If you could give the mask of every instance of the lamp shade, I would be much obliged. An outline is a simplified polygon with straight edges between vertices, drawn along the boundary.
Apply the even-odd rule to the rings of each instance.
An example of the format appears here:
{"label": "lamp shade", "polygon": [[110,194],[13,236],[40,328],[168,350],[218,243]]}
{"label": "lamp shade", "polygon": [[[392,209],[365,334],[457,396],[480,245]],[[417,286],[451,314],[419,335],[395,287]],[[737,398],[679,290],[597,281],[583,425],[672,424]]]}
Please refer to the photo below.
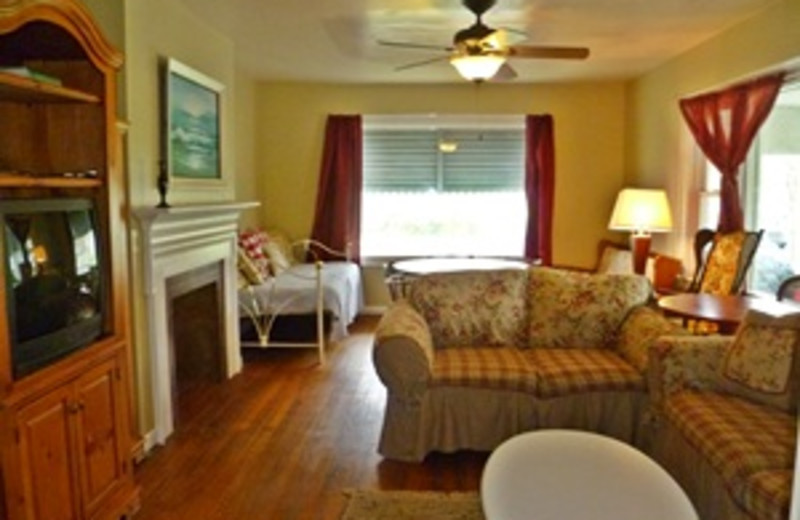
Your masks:
{"label": "lamp shade", "polygon": [[457,70],[461,76],[470,81],[483,81],[492,78],[506,61],[506,56],[495,54],[485,54],[483,55],[456,55],[450,58],[450,62]]}
{"label": "lamp shade", "polygon": [[666,192],[660,189],[641,189],[625,188],[618,194],[608,227],[613,230],[627,230],[639,233],[662,232],[670,231],[672,227],[672,218]]}

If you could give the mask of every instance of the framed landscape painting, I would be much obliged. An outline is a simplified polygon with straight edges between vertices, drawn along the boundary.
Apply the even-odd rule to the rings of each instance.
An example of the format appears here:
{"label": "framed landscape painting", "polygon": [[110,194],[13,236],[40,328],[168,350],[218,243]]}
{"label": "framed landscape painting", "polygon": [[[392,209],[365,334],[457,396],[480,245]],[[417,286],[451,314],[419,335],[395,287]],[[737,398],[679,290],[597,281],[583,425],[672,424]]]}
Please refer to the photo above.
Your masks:
{"label": "framed landscape painting", "polygon": [[164,68],[162,111],[163,115],[162,147],[165,164],[171,181],[183,180],[214,184],[222,181],[221,154],[221,96],[224,88],[222,84],[173,59],[167,59]]}

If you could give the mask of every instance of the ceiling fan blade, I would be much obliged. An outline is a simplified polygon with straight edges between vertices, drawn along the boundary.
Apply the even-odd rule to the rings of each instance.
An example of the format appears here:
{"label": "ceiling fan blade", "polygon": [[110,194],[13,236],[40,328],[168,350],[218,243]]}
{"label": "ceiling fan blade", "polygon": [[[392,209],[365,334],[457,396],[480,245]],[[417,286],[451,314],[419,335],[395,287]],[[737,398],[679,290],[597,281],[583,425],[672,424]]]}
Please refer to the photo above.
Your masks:
{"label": "ceiling fan blade", "polygon": [[451,56],[440,56],[435,58],[431,58],[426,60],[415,62],[399,66],[394,69],[397,71],[401,71],[426,65],[441,61],[447,61]]}
{"label": "ceiling fan blade", "polygon": [[437,45],[425,44],[421,44],[410,42],[400,42],[381,40],[377,40],[378,44],[383,46],[403,48],[416,49],[437,50],[441,51],[450,52],[453,50],[453,47],[448,47]]}
{"label": "ceiling fan blade", "polygon": [[509,47],[509,55],[514,57],[525,58],[556,59],[586,59],[590,52],[588,48],[580,47],[563,47],[541,46],[513,46]]}
{"label": "ceiling fan blade", "polygon": [[518,75],[514,68],[509,65],[506,61],[498,70],[498,72],[492,77],[492,81],[501,81],[499,82],[510,81],[516,79]]}

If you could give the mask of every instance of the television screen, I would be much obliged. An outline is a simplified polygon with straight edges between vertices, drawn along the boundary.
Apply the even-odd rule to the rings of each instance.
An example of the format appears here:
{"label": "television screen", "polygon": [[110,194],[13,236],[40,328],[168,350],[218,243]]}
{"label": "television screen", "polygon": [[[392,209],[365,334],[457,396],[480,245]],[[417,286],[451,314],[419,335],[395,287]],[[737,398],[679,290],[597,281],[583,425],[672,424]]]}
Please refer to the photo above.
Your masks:
{"label": "television screen", "polygon": [[89,344],[102,333],[105,288],[96,218],[92,203],[89,199],[49,199],[45,200],[19,200],[0,202],[3,225],[8,317],[14,377],[21,377],[47,365],[75,350]]}

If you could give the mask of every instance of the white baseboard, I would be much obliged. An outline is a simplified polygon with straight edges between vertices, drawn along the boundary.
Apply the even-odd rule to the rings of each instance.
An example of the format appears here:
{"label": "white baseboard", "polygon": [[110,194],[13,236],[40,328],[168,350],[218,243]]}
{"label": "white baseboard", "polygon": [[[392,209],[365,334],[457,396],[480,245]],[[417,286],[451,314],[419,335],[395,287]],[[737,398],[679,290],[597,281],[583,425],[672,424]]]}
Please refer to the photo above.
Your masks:
{"label": "white baseboard", "polygon": [[155,431],[151,430],[143,435],[143,441],[144,455],[147,456],[157,444],[155,440]]}

